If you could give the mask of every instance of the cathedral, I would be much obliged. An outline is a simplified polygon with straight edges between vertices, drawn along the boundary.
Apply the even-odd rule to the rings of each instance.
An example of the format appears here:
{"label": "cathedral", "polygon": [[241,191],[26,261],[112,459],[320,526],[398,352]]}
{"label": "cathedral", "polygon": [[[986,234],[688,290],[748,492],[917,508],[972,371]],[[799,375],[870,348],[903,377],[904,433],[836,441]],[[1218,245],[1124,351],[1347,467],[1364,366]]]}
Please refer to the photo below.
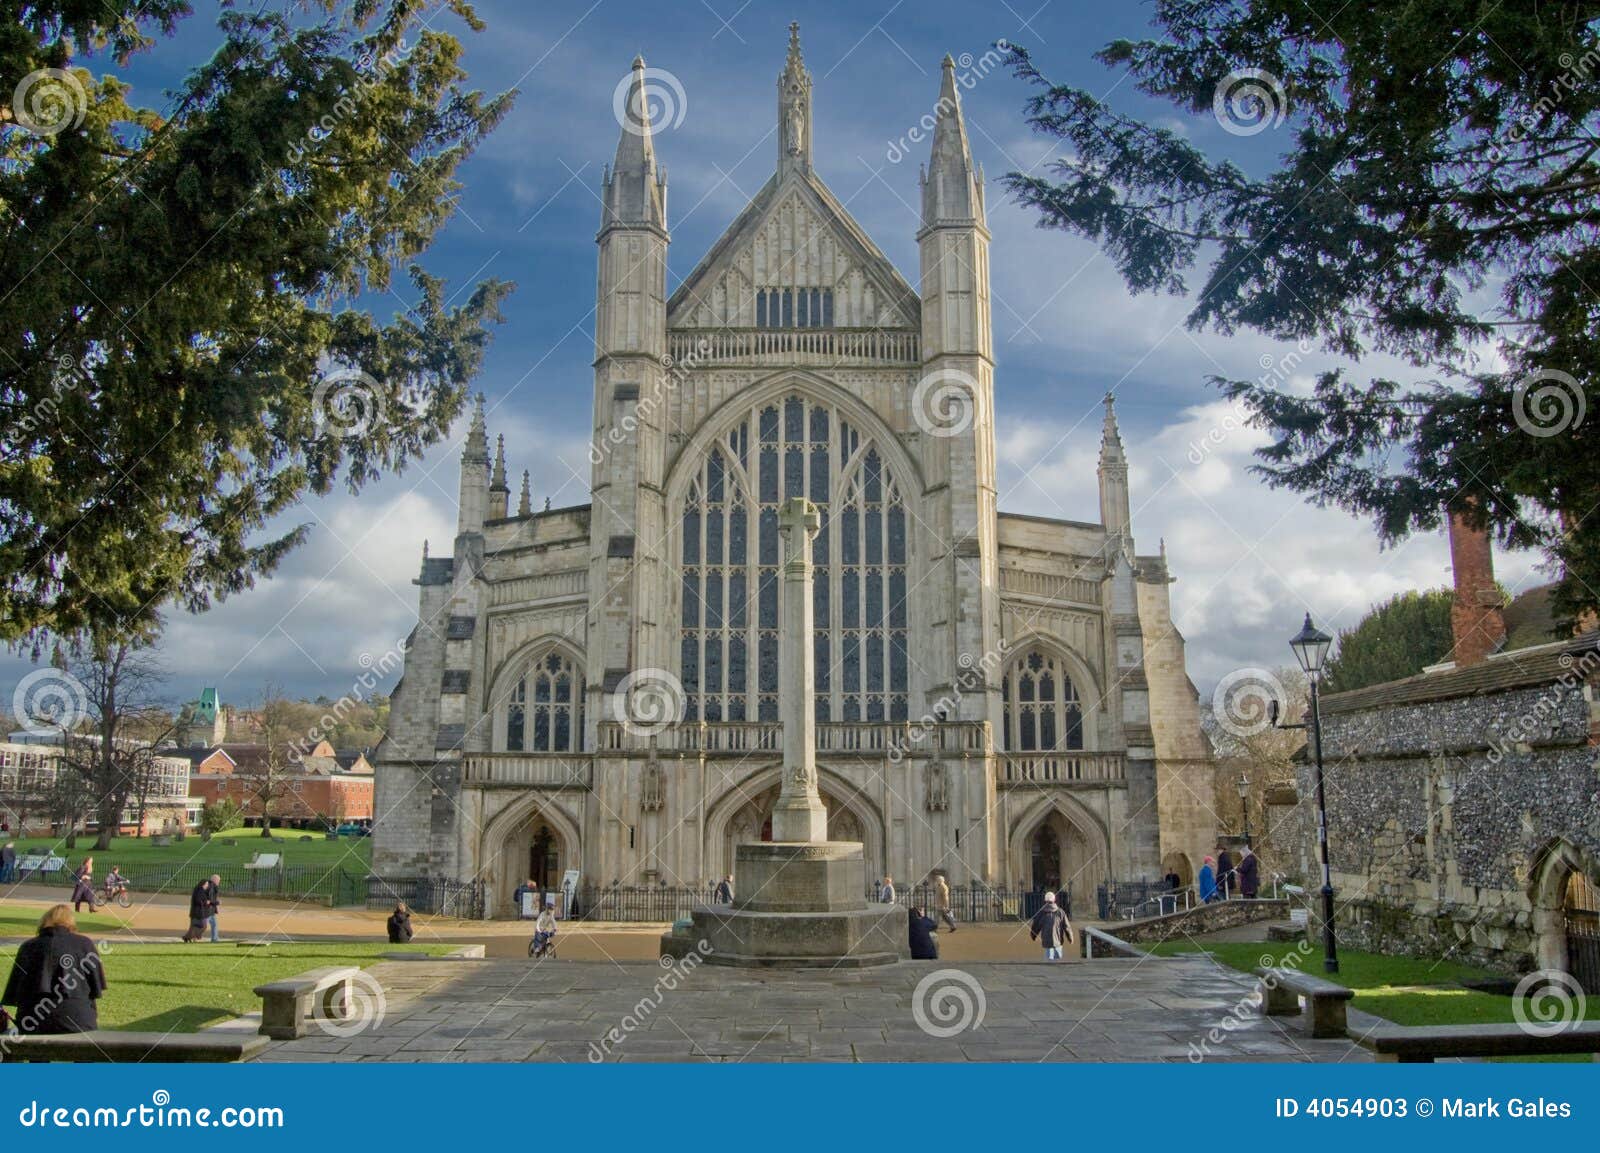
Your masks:
{"label": "cathedral", "polygon": [[645,64],[634,60],[620,142],[600,194],[590,504],[535,511],[525,479],[513,510],[503,443],[492,453],[480,398],[463,454],[453,556],[422,556],[418,616],[376,766],[375,874],[483,881],[492,915],[509,915],[512,889],[527,876],[551,886],[575,870],[582,886],[709,886],[732,869],[735,844],[767,838],[779,785],[780,503],[802,495],[818,507],[813,612],[815,748],[830,839],[862,842],[868,874],[914,884],[940,871],[954,884],[1069,888],[1087,908],[1099,883],[1179,874],[1187,883],[1216,838],[1210,753],[1169,602],[1167,556],[1135,551],[1125,448],[1106,397],[1096,522],[1007,514],[997,508],[989,254],[983,174],[972,162],[953,61],[946,56],[920,196],[918,288],[906,281],[814,171],[810,76],[794,29],[777,88],[776,171],[670,296],[667,185],[652,139]]}

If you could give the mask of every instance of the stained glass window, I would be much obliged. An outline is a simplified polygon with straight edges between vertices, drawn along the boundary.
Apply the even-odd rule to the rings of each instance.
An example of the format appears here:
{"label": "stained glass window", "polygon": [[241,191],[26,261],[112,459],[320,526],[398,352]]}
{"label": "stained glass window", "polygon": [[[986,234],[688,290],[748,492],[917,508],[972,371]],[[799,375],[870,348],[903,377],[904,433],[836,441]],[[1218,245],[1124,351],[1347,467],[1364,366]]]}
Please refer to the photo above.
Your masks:
{"label": "stained glass window", "polygon": [[[795,395],[750,412],[707,456],[689,489],[681,515],[683,564],[680,659],[689,720],[778,719],[779,641],[782,596],[777,509],[788,496],[805,495],[819,506],[822,526],[813,544],[817,720],[906,720],[909,695],[907,572],[909,550],[906,508],[895,478],[874,445],[828,407]],[[832,309],[827,291],[807,304],[809,316]],[[753,476],[742,448],[754,442]],[[739,460],[723,450],[739,445]]]}
{"label": "stained glass window", "polygon": [[1084,748],[1082,706],[1072,681],[1057,657],[1040,649],[1032,649],[1012,664],[1002,684],[1002,695],[1006,748],[1011,751],[1047,751],[1078,750]]}
{"label": "stained glass window", "polygon": [[547,752],[580,751],[583,731],[583,677],[572,659],[558,652],[550,652],[535,660],[513,686],[507,705],[503,747],[508,751]]}

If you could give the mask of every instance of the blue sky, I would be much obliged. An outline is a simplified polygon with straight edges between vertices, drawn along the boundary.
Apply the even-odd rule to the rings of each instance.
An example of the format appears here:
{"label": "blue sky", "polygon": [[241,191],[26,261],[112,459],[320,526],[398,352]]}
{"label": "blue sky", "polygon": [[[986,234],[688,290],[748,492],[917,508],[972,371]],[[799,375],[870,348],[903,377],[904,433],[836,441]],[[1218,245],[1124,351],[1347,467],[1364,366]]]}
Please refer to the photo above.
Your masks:
{"label": "blue sky", "polygon": [[[772,172],[777,154],[775,79],[783,64],[789,20],[798,18],[814,89],[815,169],[911,283],[916,284],[917,170],[929,147],[905,139],[937,100],[941,56],[980,59],[997,38],[1027,46],[1046,75],[1082,85],[1124,110],[1173,126],[1207,149],[1255,167],[1289,144],[1288,124],[1245,138],[1226,133],[1212,115],[1188,116],[1145,98],[1091,57],[1110,38],[1145,35],[1150,5],[1012,0],[983,4],[878,0],[805,4],[726,0],[642,4],[624,0],[537,4],[478,0],[487,31],[462,34],[474,86],[521,91],[509,118],[463,170],[462,208],[424,263],[461,290],[489,275],[517,282],[478,386],[489,397],[491,434],[505,433],[511,468],[531,471],[535,503],[586,503],[598,180],[618,141],[611,95],[637,52],[682,85],[681,121],[657,131],[657,155],[669,172],[670,285],[680,282]],[[1448,582],[1443,536],[1426,536],[1380,553],[1368,524],[1266,489],[1246,471],[1260,435],[1237,427],[1206,376],[1256,376],[1291,350],[1251,334],[1230,338],[1185,330],[1183,300],[1130,296],[1094,245],[1038,229],[997,187],[1005,171],[1035,169],[1055,154],[1021,119],[1025,87],[998,69],[962,93],[972,147],[988,174],[1001,509],[1078,520],[1098,520],[1094,473],[1103,393],[1113,389],[1133,472],[1134,528],[1141,553],[1168,546],[1176,621],[1188,640],[1191,674],[1203,692],[1234,668],[1287,663],[1287,641],[1308,609],[1327,627],[1353,624],[1372,603],[1402,589]],[[421,541],[449,550],[462,426],[416,468],[352,496],[311,501],[293,520],[312,524],[312,538],[271,580],[199,617],[172,612],[165,646],[175,701],[217,684],[226,702],[251,703],[269,678],[297,693],[337,696],[412,627]],[[216,45],[216,31],[202,14],[127,70],[135,100],[162,107],[162,93]],[[1513,590],[1539,581],[1527,557],[1499,557],[1499,575]],[[1302,389],[1332,360],[1311,353],[1286,374],[1285,387]],[[0,657],[0,701],[30,666]],[[1376,357],[1361,370],[1409,372]],[[405,302],[370,301],[384,315]]]}

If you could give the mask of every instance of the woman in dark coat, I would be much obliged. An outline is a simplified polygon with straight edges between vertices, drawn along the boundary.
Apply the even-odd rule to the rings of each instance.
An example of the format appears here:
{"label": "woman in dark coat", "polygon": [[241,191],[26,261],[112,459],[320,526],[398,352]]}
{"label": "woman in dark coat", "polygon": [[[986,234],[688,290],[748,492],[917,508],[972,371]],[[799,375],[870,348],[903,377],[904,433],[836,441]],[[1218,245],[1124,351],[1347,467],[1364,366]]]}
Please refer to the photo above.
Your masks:
{"label": "woman in dark coat", "polygon": [[1236,871],[1241,896],[1248,899],[1256,898],[1259,887],[1259,867],[1257,859],[1251,850],[1247,847],[1241,851],[1241,855],[1236,867]]}
{"label": "woman in dark coat", "polygon": [[82,903],[87,902],[93,912],[95,900],[93,886],[93,856],[86,857],[74,875],[74,887],[71,899],[74,911],[81,911]]}
{"label": "woman in dark coat", "polygon": [[920,907],[912,907],[909,911],[909,944],[911,960],[938,960],[938,949],[935,937],[937,924],[933,919],[926,916]]}
{"label": "woman in dark coat", "polygon": [[92,939],[77,933],[73,911],[65,903],[52,906],[41,920],[37,936],[19,946],[0,1004],[17,1006],[16,1021],[21,1034],[60,1034],[84,1032],[97,1028],[96,1000],[105,992],[106,982],[100,956]]}
{"label": "woman in dark coat", "polygon": [[402,902],[397,904],[387,921],[388,937],[389,943],[399,944],[408,943],[412,940],[414,933],[411,923],[410,913],[405,904]]}
{"label": "woman in dark coat", "polygon": [[182,939],[186,943],[200,940],[205,933],[208,920],[217,912],[218,904],[216,892],[208,878],[198,882],[192,891],[189,913],[190,926]]}

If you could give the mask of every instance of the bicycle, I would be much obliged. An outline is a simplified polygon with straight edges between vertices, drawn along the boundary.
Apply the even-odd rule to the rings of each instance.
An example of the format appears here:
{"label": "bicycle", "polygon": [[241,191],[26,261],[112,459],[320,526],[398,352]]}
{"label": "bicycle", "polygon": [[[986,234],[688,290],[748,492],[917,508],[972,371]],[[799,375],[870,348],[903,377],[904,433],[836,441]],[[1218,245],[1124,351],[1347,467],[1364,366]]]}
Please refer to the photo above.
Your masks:
{"label": "bicycle", "polygon": [[123,908],[131,907],[131,898],[126,883],[114,887],[106,883],[93,893],[91,904],[93,909],[98,909],[113,902]]}
{"label": "bicycle", "polygon": [[540,946],[536,938],[529,941],[528,956],[532,959],[555,959],[557,955],[557,937],[553,934],[550,939]]}

